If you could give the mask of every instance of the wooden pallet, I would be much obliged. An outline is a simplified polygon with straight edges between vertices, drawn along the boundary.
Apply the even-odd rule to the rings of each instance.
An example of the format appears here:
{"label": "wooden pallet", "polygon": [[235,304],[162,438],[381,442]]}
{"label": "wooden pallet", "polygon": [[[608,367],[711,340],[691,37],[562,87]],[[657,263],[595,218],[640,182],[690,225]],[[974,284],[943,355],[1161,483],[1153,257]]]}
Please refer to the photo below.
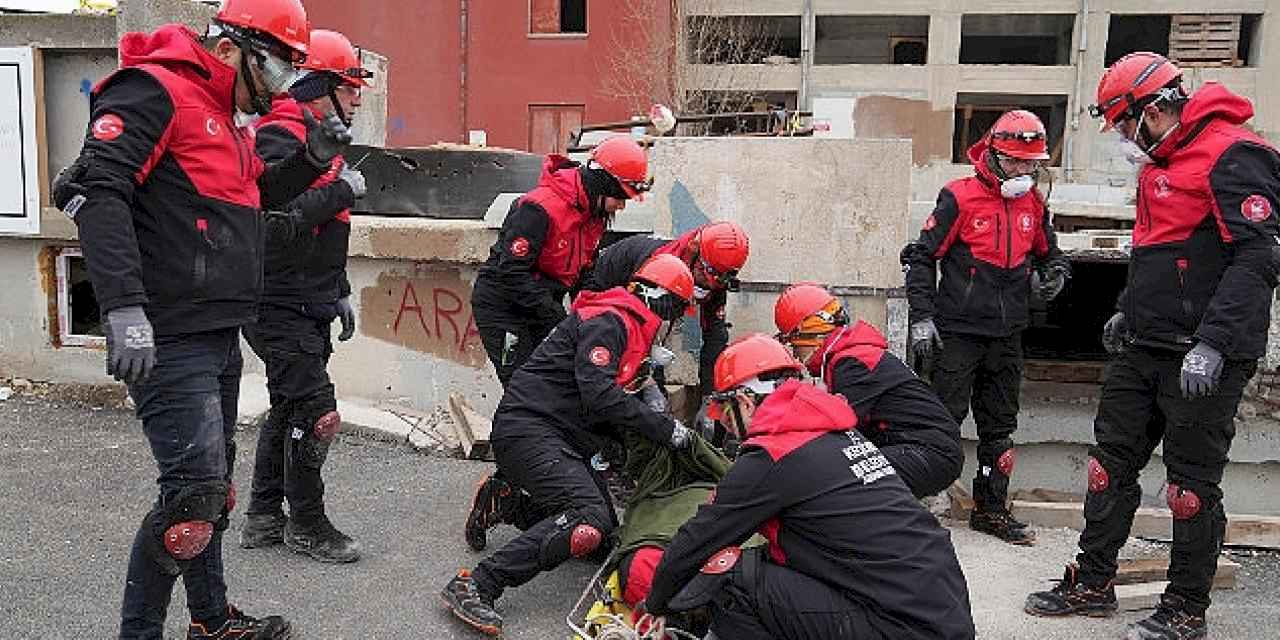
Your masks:
{"label": "wooden pallet", "polygon": [[1238,55],[1241,27],[1241,14],[1185,14],[1172,16],[1169,40],[1169,59],[1182,66],[1241,66],[1243,62]]}

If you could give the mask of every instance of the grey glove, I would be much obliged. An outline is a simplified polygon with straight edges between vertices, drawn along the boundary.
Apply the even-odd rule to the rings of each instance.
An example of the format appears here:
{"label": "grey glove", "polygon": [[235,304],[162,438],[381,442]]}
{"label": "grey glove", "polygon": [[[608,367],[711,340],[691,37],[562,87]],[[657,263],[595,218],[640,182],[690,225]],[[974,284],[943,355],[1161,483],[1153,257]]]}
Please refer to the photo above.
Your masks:
{"label": "grey glove", "polygon": [[337,300],[338,317],[341,323],[342,329],[338,337],[338,341],[346,341],[353,337],[356,325],[355,315],[347,296]]}
{"label": "grey glove", "polygon": [[1200,342],[1184,357],[1180,379],[1181,389],[1184,397],[1189,399],[1208,395],[1213,392],[1216,387],[1223,368],[1223,356],[1218,350],[1204,342]]}
{"label": "grey glove", "polygon": [[1106,322],[1103,329],[1102,340],[1103,345],[1107,352],[1114,355],[1123,352],[1129,339],[1127,323],[1124,312],[1117,312]]}
{"label": "grey glove", "polygon": [[942,347],[942,340],[934,322],[931,318],[912,324],[909,331],[911,348],[917,359],[923,360],[929,358],[935,349]]}
{"label": "grey glove", "polygon": [[365,178],[362,173],[346,165],[344,165],[337,178],[347,183],[356,198],[362,198],[367,192],[367,186]]}
{"label": "grey glove", "polygon": [[674,426],[669,444],[672,449],[681,450],[692,446],[693,440],[693,432],[682,424],[680,420],[674,420]]}
{"label": "grey glove", "polygon": [[651,409],[656,413],[665,414],[669,408],[669,403],[667,398],[658,384],[648,384],[641,389],[639,393],[640,399]]}
{"label": "grey glove", "polygon": [[107,312],[106,342],[108,350],[106,372],[117,380],[131,384],[142,381],[148,377],[156,362],[153,328],[142,307],[136,305],[113,309]]}
{"label": "grey glove", "polygon": [[347,127],[336,114],[331,114],[318,122],[308,109],[302,109],[307,131],[306,140],[306,157],[317,167],[328,167],[334,158],[344,152],[353,139]]}
{"label": "grey glove", "polygon": [[1037,270],[1031,273],[1031,286],[1041,300],[1047,302],[1051,301],[1059,295],[1065,286],[1068,278],[1066,270],[1059,266],[1055,266],[1048,269],[1044,276]]}

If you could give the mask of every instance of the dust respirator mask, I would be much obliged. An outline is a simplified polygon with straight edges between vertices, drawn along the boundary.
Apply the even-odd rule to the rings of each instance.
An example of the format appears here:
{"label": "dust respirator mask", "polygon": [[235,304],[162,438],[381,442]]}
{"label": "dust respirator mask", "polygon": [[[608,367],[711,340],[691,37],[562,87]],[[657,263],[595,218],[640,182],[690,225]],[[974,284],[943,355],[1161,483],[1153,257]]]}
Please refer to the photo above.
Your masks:
{"label": "dust respirator mask", "polygon": [[1034,180],[1033,175],[1022,175],[1001,181],[1000,190],[1003,197],[1007,199],[1015,199],[1021,197],[1030,191],[1034,185]]}

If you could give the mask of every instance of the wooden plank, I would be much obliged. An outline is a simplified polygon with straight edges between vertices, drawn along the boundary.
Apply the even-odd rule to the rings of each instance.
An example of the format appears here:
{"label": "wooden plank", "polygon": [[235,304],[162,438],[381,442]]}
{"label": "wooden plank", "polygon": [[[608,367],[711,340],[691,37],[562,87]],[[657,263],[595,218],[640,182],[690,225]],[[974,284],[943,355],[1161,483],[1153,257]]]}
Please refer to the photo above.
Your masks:
{"label": "wooden plank", "polygon": [[1163,594],[1168,584],[1165,580],[1155,582],[1145,582],[1136,584],[1118,585],[1114,588],[1120,610],[1125,611],[1135,611],[1155,608],[1158,604],[1160,595]]}
{"label": "wooden plank", "polygon": [[[1159,558],[1129,559],[1119,561],[1118,571],[1114,579],[1116,585],[1125,585],[1165,580],[1170,559],[1166,557]],[[1236,577],[1240,565],[1226,557],[1219,556],[1213,585],[1213,589],[1233,589],[1236,584]]]}
{"label": "wooden plank", "polygon": [[[1225,540],[1227,544],[1276,549],[1280,549],[1280,517],[1242,514],[1237,515],[1229,514]],[[1080,530],[1084,527],[1083,508],[1081,503],[1036,502],[1015,500],[1012,505],[1013,515],[1021,521],[1047,528],[1068,528]],[[1166,540],[1171,540],[1172,520],[1169,509],[1145,508],[1137,509],[1131,532],[1132,536]]]}
{"label": "wooden plank", "polygon": [[450,394],[448,403],[450,413],[453,418],[453,423],[465,456],[469,459],[491,459],[490,442],[491,422],[470,408],[463,396],[455,392]]}
{"label": "wooden plank", "polygon": [[950,508],[948,514],[949,517],[955,520],[967,520],[969,515],[974,507],[974,502],[969,493],[959,481],[955,481],[947,490],[947,494],[950,500]]}

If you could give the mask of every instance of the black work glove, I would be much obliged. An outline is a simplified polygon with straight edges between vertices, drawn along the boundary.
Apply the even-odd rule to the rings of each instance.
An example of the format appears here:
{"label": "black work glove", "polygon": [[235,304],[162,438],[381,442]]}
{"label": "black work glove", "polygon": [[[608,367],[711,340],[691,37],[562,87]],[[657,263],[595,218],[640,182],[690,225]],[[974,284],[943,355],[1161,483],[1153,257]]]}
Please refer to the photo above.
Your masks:
{"label": "black work glove", "polygon": [[303,223],[303,216],[300,210],[295,209],[287,212],[264,210],[264,222],[266,229],[266,236],[268,244],[287,245],[292,245],[301,235]]}
{"label": "black work glove", "polygon": [[1068,278],[1066,269],[1059,266],[1049,268],[1043,275],[1038,271],[1033,271],[1031,275],[1031,286],[1041,300],[1047,302],[1051,301],[1059,295],[1065,286]]}
{"label": "black work glove", "polygon": [[83,152],[74,162],[60,170],[53,179],[51,192],[54,205],[69,218],[74,220],[78,211],[86,200],[86,191],[82,183],[89,164],[93,159],[93,150]]}
{"label": "black work glove", "polygon": [[108,351],[107,356],[106,372],[117,380],[131,384],[142,381],[148,377],[156,362],[153,328],[142,307],[137,305],[117,308],[107,312],[106,342]]}
{"label": "black work glove", "polygon": [[356,325],[355,315],[347,297],[343,297],[336,302],[338,317],[341,323],[342,329],[338,337],[339,342],[343,342],[352,338],[354,334]]}
{"label": "black work glove", "polygon": [[1104,325],[1102,337],[1102,343],[1108,353],[1115,355],[1123,352],[1129,339],[1126,318],[1124,312],[1116,312]]}
{"label": "black work glove", "polygon": [[1180,380],[1181,388],[1184,398],[1190,399],[1208,395],[1216,389],[1223,367],[1223,356],[1218,350],[1204,342],[1200,342],[1185,356],[1182,364]]}
{"label": "black work glove", "polygon": [[330,114],[318,122],[308,109],[302,109],[307,132],[306,139],[306,157],[316,168],[328,168],[332,162],[333,158],[343,153],[353,140],[348,128],[336,114]]}

